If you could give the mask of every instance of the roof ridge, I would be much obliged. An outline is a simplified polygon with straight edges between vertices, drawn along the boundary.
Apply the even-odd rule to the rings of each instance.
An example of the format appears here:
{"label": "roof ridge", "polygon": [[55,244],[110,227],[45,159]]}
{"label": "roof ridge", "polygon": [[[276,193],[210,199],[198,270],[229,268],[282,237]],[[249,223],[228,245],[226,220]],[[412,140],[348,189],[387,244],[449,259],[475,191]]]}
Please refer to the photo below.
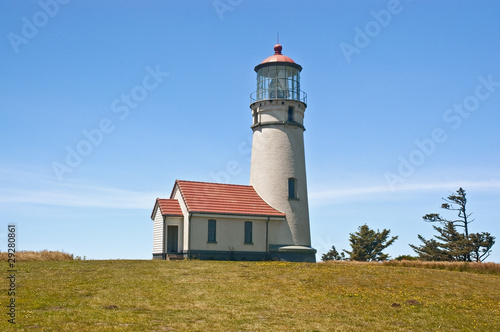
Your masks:
{"label": "roof ridge", "polygon": [[212,184],[216,185],[233,186],[249,187],[253,188],[253,186],[252,185],[234,184],[220,183],[214,182],[200,181],[182,180],[177,179],[176,182],[180,182],[195,183]]}

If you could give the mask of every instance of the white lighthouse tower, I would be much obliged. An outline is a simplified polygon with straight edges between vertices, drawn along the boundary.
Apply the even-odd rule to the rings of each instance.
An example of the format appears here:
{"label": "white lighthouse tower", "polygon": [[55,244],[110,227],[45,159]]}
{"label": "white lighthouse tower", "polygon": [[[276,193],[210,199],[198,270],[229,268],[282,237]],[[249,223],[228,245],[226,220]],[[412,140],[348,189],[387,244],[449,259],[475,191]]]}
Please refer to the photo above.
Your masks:
{"label": "white lighthouse tower", "polygon": [[256,191],[269,205],[286,214],[286,221],[278,224],[272,223],[269,230],[269,247],[271,252],[275,252],[275,256],[286,260],[297,261],[315,261],[316,250],[311,247],[304,146],[303,134],[304,130],[304,114],[307,106],[306,94],[300,90],[300,74],[302,67],[287,56],[282,55],[282,47],[279,43],[274,48],[275,54],[267,58],[254,68],[257,74],[257,89],[251,96],[251,107],[253,118],[253,134],[250,179],[250,183]]}

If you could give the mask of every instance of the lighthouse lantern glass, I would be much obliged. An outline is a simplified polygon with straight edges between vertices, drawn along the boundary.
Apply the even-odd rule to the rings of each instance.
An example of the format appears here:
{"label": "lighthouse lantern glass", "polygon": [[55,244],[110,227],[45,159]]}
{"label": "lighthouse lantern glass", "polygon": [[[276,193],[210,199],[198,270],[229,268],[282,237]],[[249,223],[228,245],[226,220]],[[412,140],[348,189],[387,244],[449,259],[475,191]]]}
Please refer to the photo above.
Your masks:
{"label": "lighthouse lantern glass", "polygon": [[289,99],[300,100],[300,78],[298,69],[287,65],[270,65],[260,68],[257,72],[257,92],[256,94],[257,100],[276,99]]}

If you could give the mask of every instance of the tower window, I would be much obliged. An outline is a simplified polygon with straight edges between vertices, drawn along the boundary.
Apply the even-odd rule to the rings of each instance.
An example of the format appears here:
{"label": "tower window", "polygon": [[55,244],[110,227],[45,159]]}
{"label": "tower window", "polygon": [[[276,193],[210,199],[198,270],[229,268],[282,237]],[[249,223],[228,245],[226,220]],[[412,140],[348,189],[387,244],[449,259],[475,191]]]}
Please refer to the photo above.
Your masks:
{"label": "tower window", "polygon": [[252,241],[252,229],[253,223],[250,221],[245,221],[244,228],[244,244],[253,244]]}
{"label": "tower window", "polygon": [[209,219],[208,222],[208,238],[207,242],[212,243],[216,243],[216,220],[212,219]]}
{"label": "tower window", "polygon": [[254,111],[253,116],[253,123],[255,126],[258,122],[258,115],[257,111]]}
{"label": "tower window", "polygon": [[291,199],[297,199],[297,195],[296,180],[295,178],[289,178],[288,181],[288,198]]}
{"label": "tower window", "polygon": [[294,121],[293,112],[293,110],[294,112],[293,107],[289,107],[288,110],[288,121]]}

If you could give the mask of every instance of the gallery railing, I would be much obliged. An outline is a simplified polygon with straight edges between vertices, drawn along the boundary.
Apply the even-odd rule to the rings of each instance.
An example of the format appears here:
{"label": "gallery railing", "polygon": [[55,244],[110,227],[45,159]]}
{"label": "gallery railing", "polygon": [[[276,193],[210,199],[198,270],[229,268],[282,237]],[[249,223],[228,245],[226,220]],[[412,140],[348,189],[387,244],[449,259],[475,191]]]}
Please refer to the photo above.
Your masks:
{"label": "gallery railing", "polygon": [[251,103],[262,100],[277,99],[288,99],[300,101],[307,104],[307,94],[303,91],[292,90],[280,89],[260,89],[250,94],[250,101]]}

